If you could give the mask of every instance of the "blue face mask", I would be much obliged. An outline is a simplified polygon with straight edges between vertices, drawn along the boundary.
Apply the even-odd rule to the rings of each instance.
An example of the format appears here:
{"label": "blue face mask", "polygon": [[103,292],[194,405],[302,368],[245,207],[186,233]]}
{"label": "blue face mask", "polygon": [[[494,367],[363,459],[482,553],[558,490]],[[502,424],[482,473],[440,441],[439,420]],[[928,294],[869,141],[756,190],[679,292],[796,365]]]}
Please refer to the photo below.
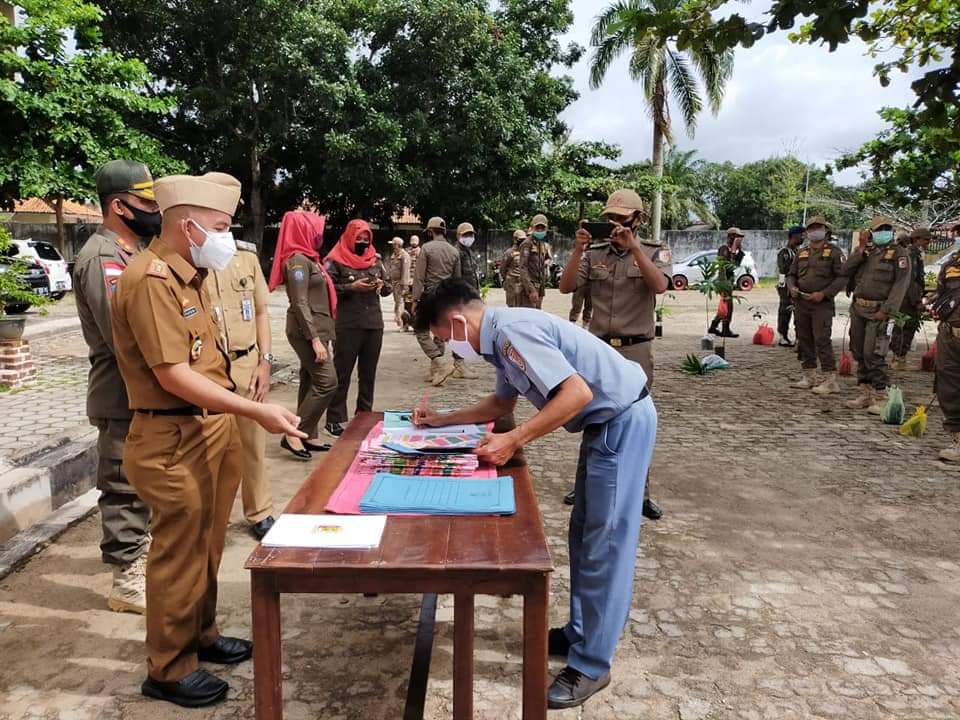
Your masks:
{"label": "blue face mask", "polygon": [[894,234],[892,230],[886,231],[875,231],[872,238],[874,244],[878,246],[884,246],[889,244],[894,238]]}
{"label": "blue face mask", "polygon": [[538,240],[544,240],[548,232],[544,231],[534,231],[532,234],[535,239]]}

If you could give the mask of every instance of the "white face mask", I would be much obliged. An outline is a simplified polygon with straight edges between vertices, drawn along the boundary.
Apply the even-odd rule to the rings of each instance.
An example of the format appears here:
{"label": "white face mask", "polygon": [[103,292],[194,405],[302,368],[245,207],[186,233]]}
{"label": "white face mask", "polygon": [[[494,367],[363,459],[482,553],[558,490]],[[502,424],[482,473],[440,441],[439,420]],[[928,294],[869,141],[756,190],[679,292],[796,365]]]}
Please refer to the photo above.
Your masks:
{"label": "white face mask", "polygon": [[199,246],[190,239],[190,251],[195,267],[220,271],[226,269],[236,252],[236,242],[231,231],[219,232],[209,232],[192,219],[189,221],[205,235],[205,242]]}
{"label": "white face mask", "polygon": [[471,235],[465,235],[460,237],[460,243],[465,247],[470,248],[474,244],[475,240],[475,236]]}
{"label": "white face mask", "polygon": [[806,233],[806,238],[811,241],[816,242],[823,241],[826,237],[826,229],[820,228],[821,229],[808,230]]}
{"label": "white face mask", "polygon": [[[451,318],[451,334],[448,343],[452,352],[461,358],[466,362],[474,362],[483,358],[473,347],[469,341],[467,321],[462,315],[456,315]],[[462,324],[463,330],[463,340],[456,339],[455,329],[457,324]]]}

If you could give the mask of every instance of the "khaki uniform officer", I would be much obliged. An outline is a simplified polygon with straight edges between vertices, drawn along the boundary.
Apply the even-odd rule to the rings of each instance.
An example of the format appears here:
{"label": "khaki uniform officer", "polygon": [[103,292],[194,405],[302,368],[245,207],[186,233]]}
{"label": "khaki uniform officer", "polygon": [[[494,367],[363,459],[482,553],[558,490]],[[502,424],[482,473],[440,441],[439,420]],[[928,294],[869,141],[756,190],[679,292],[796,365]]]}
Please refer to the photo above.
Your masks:
{"label": "khaki uniform officer", "polygon": [[942,450],[939,455],[940,459],[954,463],[960,463],[960,252],[956,252],[943,266],[938,277],[937,293],[933,303],[933,315],[940,322],[936,344],[936,388],[938,400],[943,412],[943,427],[953,440],[951,447]]}
{"label": "khaki uniform officer", "polygon": [[[798,389],[811,389],[817,394],[831,394],[841,392],[836,379],[836,361],[832,343],[832,321],[835,314],[834,296],[846,286],[846,277],[843,271],[844,256],[838,245],[827,241],[827,236],[832,227],[824,217],[816,216],[808,221],[805,231],[808,244],[800,248],[787,276],[787,288],[795,303],[795,322],[798,341],[798,355],[801,361],[803,377],[791,386]],[[817,384],[817,359],[826,379]]]}
{"label": "khaki uniform officer", "polygon": [[499,271],[506,297],[506,303],[508,307],[515,307],[520,305],[520,296],[522,289],[520,273],[520,245],[527,237],[525,232],[521,230],[516,230],[513,235],[512,246],[505,252],[500,261]]}
{"label": "khaki uniform officer", "polygon": [[920,328],[923,311],[922,302],[926,287],[925,254],[932,237],[929,229],[921,227],[913,230],[909,235],[910,244],[908,250],[911,260],[911,282],[899,312],[909,316],[905,323],[895,326],[891,339],[891,347],[893,354],[890,364],[891,369],[906,369],[906,357],[910,350],[916,333]]}
{"label": "khaki uniform officer", "polygon": [[404,297],[409,290],[412,283],[410,255],[404,250],[402,238],[396,237],[391,240],[392,252],[387,263],[387,271],[393,295],[395,321],[398,327],[403,327],[403,321]]}
{"label": "khaki uniform officer", "polygon": [[235,414],[253,417],[271,432],[293,432],[297,417],[279,406],[254,402],[236,394],[207,295],[202,286],[207,270],[226,270],[237,248],[228,228],[240,197],[240,183],[227,174],[209,173],[201,177],[173,176],[156,181],[155,194],[163,216],[162,233],[128,265],[119,280],[112,301],[114,346],[134,414],[122,458],[133,486],[152,511],[153,540],[146,572],[147,608],[146,634],[148,677],[141,689],[145,695],[189,707],[206,706],[224,698],[228,684],[197,666],[199,661],[230,664],[250,659],[252,643],[220,635],[216,622],[217,578],[228,520],[242,472],[242,453]]}
{"label": "khaki uniform officer", "polygon": [[[654,375],[653,342],[655,335],[655,310],[657,294],[666,292],[672,271],[672,257],[669,249],[634,236],[634,227],[642,221],[644,210],[642,200],[634,191],[624,189],[611,194],[602,213],[613,222],[628,224],[615,230],[609,242],[593,243],[588,232],[581,229],[577,234],[577,244],[560,280],[560,291],[566,293],[586,287],[594,302],[594,312],[588,330],[618,351],[622,356],[639,364],[646,375],[648,388],[652,386]],[[645,486],[644,516],[658,520],[663,512],[649,497],[649,478]],[[573,505],[572,493],[565,498]]]}
{"label": "khaki uniform officer", "polygon": [[[211,298],[214,315],[220,330],[221,343],[230,360],[230,376],[237,392],[258,402],[264,399],[270,387],[271,365],[273,359],[266,283],[261,270],[255,244],[237,241],[237,253],[226,270],[209,273],[204,284]],[[240,416],[237,420],[243,452],[243,471],[241,483],[241,494],[244,515],[257,539],[262,539],[274,523],[272,494],[264,463],[266,432],[253,420]]]}
{"label": "khaki uniform officer", "polygon": [[87,412],[90,423],[98,428],[97,487],[101,493],[98,500],[102,528],[101,553],[103,561],[112,567],[113,583],[107,606],[114,611],[146,612],[145,571],[147,557],[150,511],[131,486],[122,461],[124,444],[132,415],[114,352],[110,303],[117,279],[140,248],[141,238],[159,232],[160,214],[153,196],[153,181],[147,166],[130,161],[116,160],[107,163],[97,171],[96,181],[104,220],[102,226],[87,241],[77,256],[74,268],[74,292],[84,338],[89,348],[90,366],[87,395]]}
{"label": "khaki uniform officer", "polygon": [[520,274],[522,290],[519,297],[521,307],[541,308],[546,288],[548,269],[548,262],[550,258],[549,246],[546,241],[548,222],[546,216],[539,214],[532,219],[532,228],[527,234],[527,238],[520,244]]}
{"label": "khaki uniform officer", "polygon": [[845,403],[849,409],[868,409],[871,414],[882,415],[889,377],[886,361],[886,347],[882,347],[891,316],[898,312],[908,289],[911,277],[909,251],[894,242],[894,229],[891,221],[881,216],[872,220],[870,240],[854,251],[844,265],[844,274],[857,277],[850,314],[850,339],[851,351],[858,364],[858,397]]}
{"label": "khaki uniform officer", "polygon": [[[462,277],[460,252],[446,240],[446,223],[441,217],[433,217],[428,222],[426,229],[428,240],[421,248],[415,267],[413,293],[414,302],[418,302],[423,295],[430,292],[444,279]],[[444,364],[442,359],[445,351],[445,344],[432,336],[430,331],[416,331],[416,338],[423,352],[432,361],[427,381],[436,386],[442,385],[453,372],[453,366]]]}

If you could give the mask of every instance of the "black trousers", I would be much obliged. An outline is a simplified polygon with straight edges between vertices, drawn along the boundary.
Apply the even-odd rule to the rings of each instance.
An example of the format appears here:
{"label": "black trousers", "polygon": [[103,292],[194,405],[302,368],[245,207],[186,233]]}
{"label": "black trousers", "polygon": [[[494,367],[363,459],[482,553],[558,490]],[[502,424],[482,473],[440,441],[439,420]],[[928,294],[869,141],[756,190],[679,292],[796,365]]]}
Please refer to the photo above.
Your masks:
{"label": "black trousers", "polygon": [[358,381],[357,412],[372,410],[373,406],[376,374],[383,338],[383,329],[345,329],[337,328],[334,349],[334,362],[339,386],[327,411],[327,423],[345,423],[348,419],[346,403],[354,368],[357,368]]}
{"label": "black trousers", "polygon": [[785,287],[783,288],[778,288],[778,293],[780,298],[778,310],[778,333],[783,338],[788,338],[790,326],[793,315],[793,301]]}

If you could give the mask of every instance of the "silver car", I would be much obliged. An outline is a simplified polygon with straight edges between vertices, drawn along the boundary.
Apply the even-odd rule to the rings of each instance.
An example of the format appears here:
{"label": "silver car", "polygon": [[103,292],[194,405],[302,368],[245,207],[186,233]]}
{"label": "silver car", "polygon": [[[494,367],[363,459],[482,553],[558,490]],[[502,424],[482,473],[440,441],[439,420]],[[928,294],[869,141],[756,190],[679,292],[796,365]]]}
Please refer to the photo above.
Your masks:
{"label": "silver car", "polygon": [[[717,259],[717,250],[698,251],[680,261],[673,264],[672,287],[676,290],[685,290],[703,280],[702,266],[709,265]],[[755,260],[749,251],[744,251],[744,257],[742,262],[735,270],[734,275],[737,289],[744,292],[752,290],[758,279],[758,273]]]}

